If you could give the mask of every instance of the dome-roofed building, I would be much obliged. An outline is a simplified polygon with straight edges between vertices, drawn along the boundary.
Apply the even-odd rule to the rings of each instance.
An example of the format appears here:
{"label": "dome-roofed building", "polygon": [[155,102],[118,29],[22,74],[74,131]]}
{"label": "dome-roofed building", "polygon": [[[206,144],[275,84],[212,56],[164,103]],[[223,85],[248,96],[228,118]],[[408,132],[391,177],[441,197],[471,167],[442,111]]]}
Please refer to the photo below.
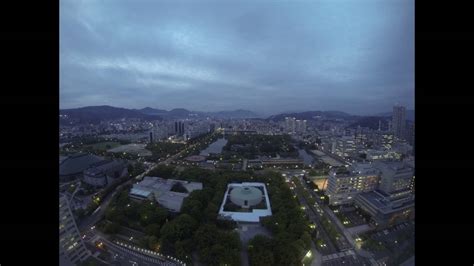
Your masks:
{"label": "dome-roofed building", "polygon": [[251,186],[246,186],[244,187],[239,187],[233,188],[230,192],[230,198],[231,202],[242,207],[243,208],[248,208],[255,205],[259,204],[262,200],[263,198],[263,194],[261,190],[255,187]]}
{"label": "dome-roofed building", "polygon": [[241,183],[231,183],[227,185],[227,189],[219,211],[219,217],[223,219],[229,219],[240,222],[259,222],[261,217],[270,216],[272,215],[270,202],[265,184],[256,182],[245,182]]}

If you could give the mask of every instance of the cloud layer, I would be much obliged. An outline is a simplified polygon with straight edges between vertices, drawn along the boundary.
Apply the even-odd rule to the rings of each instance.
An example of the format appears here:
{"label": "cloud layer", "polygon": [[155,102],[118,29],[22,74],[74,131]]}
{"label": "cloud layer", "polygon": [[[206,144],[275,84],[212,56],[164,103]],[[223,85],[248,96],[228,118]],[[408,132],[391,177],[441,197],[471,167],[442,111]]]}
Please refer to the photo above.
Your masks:
{"label": "cloud layer", "polygon": [[265,114],[303,110],[339,110],[357,114],[367,114],[387,111],[397,102],[413,109],[414,87],[414,23],[413,0],[383,0],[261,1],[92,1],[60,0],[60,107],[65,108],[104,104],[133,108],[152,107],[168,109],[180,107],[202,111],[228,110],[242,108]]}

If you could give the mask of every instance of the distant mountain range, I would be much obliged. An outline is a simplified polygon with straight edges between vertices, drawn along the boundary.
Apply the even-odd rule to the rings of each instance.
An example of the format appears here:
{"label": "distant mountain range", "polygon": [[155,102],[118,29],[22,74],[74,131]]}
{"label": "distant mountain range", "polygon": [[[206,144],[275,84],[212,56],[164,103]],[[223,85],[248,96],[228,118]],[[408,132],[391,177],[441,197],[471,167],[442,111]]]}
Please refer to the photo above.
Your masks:
{"label": "distant mountain range", "polygon": [[277,121],[281,121],[285,119],[285,117],[295,117],[296,119],[305,120],[312,120],[318,117],[324,118],[327,119],[348,119],[356,117],[344,112],[338,111],[307,111],[307,112],[285,113],[274,115],[271,116],[266,119],[268,120]]}
{"label": "distant mountain range", "polygon": [[[131,109],[108,106],[88,106],[86,107],[60,110],[60,122],[87,123],[98,123],[104,120],[111,120],[125,118],[137,118],[147,120],[168,120],[192,118],[204,118],[208,117],[224,119],[240,119],[261,118],[260,116],[251,111],[239,109],[231,111],[203,112],[192,111],[182,108],[176,108],[169,111],[162,109],[158,109],[147,107],[140,109]],[[357,126],[374,128],[378,128],[378,122],[380,119],[384,123],[391,118],[392,112],[381,113],[371,116],[359,116],[351,115],[347,113],[339,111],[307,111],[305,112],[284,113],[270,116],[265,120],[281,121],[288,117],[292,117],[303,120],[312,120],[319,117],[325,119],[342,119],[354,121],[353,126]],[[406,110],[407,120],[414,121],[414,110]]]}
{"label": "distant mountain range", "polygon": [[89,123],[96,124],[104,120],[111,120],[125,118],[137,118],[147,120],[162,120],[161,116],[147,114],[134,110],[109,106],[90,106],[86,107],[71,109],[66,109],[60,110],[60,123],[68,121],[75,123]]}
{"label": "distant mountain range", "polygon": [[147,107],[142,109],[136,110],[145,114],[158,115],[162,116],[163,118],[176,119],[180,119],[194,117],[205,117],[224,118],[222,119],[231,118],[258,118],[258,115],[251,111],[239,109],[238,110],[230,111],[207,112],[191,111],[181,108],[173,109],[169,111]]}
{"label": "distant mountain range", "polygon": [[156,109],[148,107],[141,109],[130,109],[108,106],[90,106],[86,107],[69,109],[64,109],[60,110],[61,117],[59,122],[90,123],[96,124],[104,120],[111,120],[125,118],[137,118],[147,120],[179,119],[194,118],[201,118],[210,117],[226,119],[235,118],[258,118],[258,115],[248,110],[242,110],[211,112],[195,112],[182,108],[173,109],[169,111],[161,109]]}

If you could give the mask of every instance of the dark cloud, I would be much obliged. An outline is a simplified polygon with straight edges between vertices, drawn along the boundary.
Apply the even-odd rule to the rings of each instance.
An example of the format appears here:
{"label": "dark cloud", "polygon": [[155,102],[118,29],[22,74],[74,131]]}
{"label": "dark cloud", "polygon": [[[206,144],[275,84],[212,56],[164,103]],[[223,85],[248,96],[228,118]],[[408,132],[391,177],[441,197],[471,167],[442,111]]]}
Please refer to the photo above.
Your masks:
{"label": "dark cloud", "polygon": [[290,1],[121,1],[83,1],[61,0],[60,21],[60,76],[61,108],[106,104],[134,108],[148,106],[166,109],[180,107],[197,110],[215,110],[244,108],[268,114],[290,110],[340,110],[358,114],[388,111],[396,101],[413,109],[414,81],[413,73],[414,49],[413,0],[360,0]]}

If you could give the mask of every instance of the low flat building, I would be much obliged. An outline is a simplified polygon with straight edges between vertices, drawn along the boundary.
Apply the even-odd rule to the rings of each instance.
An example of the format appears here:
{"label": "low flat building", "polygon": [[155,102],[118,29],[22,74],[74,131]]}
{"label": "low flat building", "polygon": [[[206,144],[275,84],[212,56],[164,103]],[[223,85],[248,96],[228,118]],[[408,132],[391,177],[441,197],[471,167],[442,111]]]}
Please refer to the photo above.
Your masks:
{"label": "low flat building", "polygon": [[271,158],[269,159],[261,159],[262,165],[264,167],[280,167],[284,166],[289,167],[304,167],[304,162],[302,159],[282,158]]}
{"label": "low flat building", "polygon": [[165,179],[158,177],[152,177],[146,176],[142,181],[137,184],[134,184],[129,194],[132,199],[139,200],[154,200],[164,207],[174,212],[179,212],[181,208],[184,199],[193,191],[202,189],[202,183],[179,180],[171,179]]}
{"label": "low flat building", "polygon": [[355,200],[355,205],[365,212],[370,215],[373,224],[379,228],[383,228],[397,224],[414,218],[414,202],[415,204],[414,194],[409,190],[400,191],[389,194],[379,190],[359,194]]}
{"label": "low flat building", "polygon": [[398,160],[401,158],[401,154],[398,153],[392,150],[381,150],[369,149],[365,151],[366,156],[366,160],[374,162],[380,160],[390,160],[390,159],[394,160]]}
{"label": "low flat building", "polygon": [[96,163],[92,164],[90,168],[86,169],[83,174],[84,178],[84,182],[90,185],[97,187],[103,187],[109,184],[118,178],[125,177],[128,173],[127,164],[125,161],[117,160],[106,160]]}

